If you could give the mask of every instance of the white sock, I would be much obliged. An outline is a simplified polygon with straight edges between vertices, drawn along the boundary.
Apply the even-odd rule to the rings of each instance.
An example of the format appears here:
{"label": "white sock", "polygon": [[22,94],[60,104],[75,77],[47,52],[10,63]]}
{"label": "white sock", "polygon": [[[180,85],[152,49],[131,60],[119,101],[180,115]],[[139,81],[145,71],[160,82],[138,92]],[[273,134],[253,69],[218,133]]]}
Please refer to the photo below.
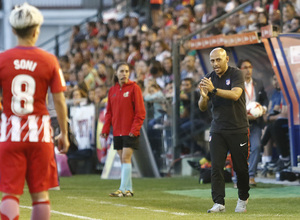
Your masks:
{"label": "white sock", "polygon": [[262,164],[264,165],[269,162],[271,162],[272,158],[272,156],[262,156]]}

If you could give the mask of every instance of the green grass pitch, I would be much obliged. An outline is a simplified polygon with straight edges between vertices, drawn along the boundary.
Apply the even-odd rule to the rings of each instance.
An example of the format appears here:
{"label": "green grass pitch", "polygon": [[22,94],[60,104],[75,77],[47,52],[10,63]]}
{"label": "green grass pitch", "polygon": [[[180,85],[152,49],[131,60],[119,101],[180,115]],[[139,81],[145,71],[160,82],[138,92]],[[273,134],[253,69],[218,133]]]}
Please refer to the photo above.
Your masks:
{"label": "green grass pitch", "polygon": [[[269,220],[272,219],[300,219],[300,186],[288,186],[258,183],[258,187],[250,189],[250,196],[248,206],[248,212],[242,214],[234,212],[237,199],[237,189],[233,189],[233,184],[226,184],[226,212],[214,214],[205,212],[213,205],[210,193],[210,184],[198,184],[198,177],[190,177],[152,178],[134,178],[133,183],[135,195],[131,198],[112,198],[107,195],[118,188],[120,180],[106,180],[100,179],[100,175],[77,175],[70,177],[60,177],[61,191],[50,191],[51,209],[51,220],[58,220],[85,219],[91,220],[108,219],[108,220],[119,219],[137,220],[178,219],[263,219]],[[30,196],[25,186],[24,194],[21,198],[20,203],[20,219],[30,219],[31,211],[31,203]]]}

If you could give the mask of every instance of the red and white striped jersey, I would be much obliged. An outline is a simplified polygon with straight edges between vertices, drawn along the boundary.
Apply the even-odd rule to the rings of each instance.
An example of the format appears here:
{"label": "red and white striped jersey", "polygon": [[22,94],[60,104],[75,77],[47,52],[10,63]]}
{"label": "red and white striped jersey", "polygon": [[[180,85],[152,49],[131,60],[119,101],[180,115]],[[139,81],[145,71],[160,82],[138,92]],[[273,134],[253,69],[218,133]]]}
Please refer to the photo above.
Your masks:
{"label": "red and white striped jersey", "polygon": [[11,117],[7,118],[5,114],[1,114],[1,131],[0,142],[5,142],[9,141],[14,142],[44,142],[48,143],[52,142],[52,131],[51,127],[50,116],[48,115],[39,116],[31,115],[27,117],[27,121],[17,116],[12,115]]}
{"label": "red and white striped jersey", "polygon": [[6,51],[0,54],[0,86],[2,87],[3,105],[3,109],[1,127],[1,135],[0,142],[6,141],[19,142],[51,142],[51,131],[50,120],[46,104],[46,96],[48,87],[50,87],[52,93],[62,92],[66,89],[65,82],[57,60],[55,56],[43,50],[36,47],[20,47],[20,46]]}

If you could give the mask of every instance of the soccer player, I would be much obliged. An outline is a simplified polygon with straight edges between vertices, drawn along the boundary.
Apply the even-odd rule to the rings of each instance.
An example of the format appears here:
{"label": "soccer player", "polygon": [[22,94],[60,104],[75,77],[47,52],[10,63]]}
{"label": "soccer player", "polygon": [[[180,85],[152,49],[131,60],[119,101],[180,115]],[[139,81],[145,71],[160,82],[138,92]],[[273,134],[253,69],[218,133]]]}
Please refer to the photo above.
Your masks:
{"label": "soccer player", "polygon": [[132,167],[131,160],[134,149],[138,149],[140,132],[146,114],[141,89],[135,82],[129,80],[129,65],[126,63],[119,63],[116,68],[116,74],[114,77],[115,85],[109,89],[108,99],[105,117],[105,122],[102,130],[101,137],[105,139],[109,135],[111,124],[113,128],[114,144],[114,148],[117,152],[121,160],[122,165],[121,168],[121,183],[118,190],[110,194],[111,197],[133,197],[132,180]]}
{"label": "soccer player", "polygon": [[238,200],[235,212],[246,212],[246,207],[248,202],[249,192],[249,176],[247,158],[248,160],[249,144],[248,138],[249,132],[249,127],[245,103],[244,81],[244,77],[242,73],[239,69],[228,66],[229,57],[224,49],[220,48],[214,48],[210,54],[210,63],[214,70],[203,78],[199,85],[201,97],[198,103],[201,111],[207,110],[208,102],[212,100],[212,118],[209,142],[211,158],[212,170],[211,179],[212,197],[215,204],[207,213],[220,212],[225,212],[225,195],[224,168],[226,158],[229,150],[231,154],[234,170],[237,176]]}
{"label": "soccer player", "polygon": [[40,33],[40,27],[43,21],[43,17],[40,11],[36,8],[26,3],[12,10],[9,19],[13,32],[17,37],[19,45],[0,54],[0,85],[2,89],[3,99],[3,112],[1,116],[0,159],[0,191],[2,191],[2,201],[0,207],[1,219],[19,219],[19,199],[23,192],[24,185],[26,180],[32,200],[32,220],[46,220],[50,219],[50,204],[49,200],[48,189],[58,186],[58,180],[51,133],[50,117],[46,105],[46,96],[48,87],[50,87],[52,93],[58,120],[61,132],[58,137],[58,147],[61,153],[67,152],[69,145],[67,134],[67,109],[63,92],[66,88],[64,79],[57,60],[55,56],[34,46]]}

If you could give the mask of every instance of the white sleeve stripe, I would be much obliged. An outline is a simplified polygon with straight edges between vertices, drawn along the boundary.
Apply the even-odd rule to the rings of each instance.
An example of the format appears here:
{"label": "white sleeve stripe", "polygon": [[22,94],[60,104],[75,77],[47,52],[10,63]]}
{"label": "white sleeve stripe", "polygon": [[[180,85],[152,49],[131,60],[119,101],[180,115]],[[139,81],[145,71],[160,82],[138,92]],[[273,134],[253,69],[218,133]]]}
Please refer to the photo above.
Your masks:
{"label": "white sleeve stripe", "polygon": [[65,88],[66,84],[65,81],[62,70],[60,68],[59,70],[59,74],[62,86],[64,86]]}

